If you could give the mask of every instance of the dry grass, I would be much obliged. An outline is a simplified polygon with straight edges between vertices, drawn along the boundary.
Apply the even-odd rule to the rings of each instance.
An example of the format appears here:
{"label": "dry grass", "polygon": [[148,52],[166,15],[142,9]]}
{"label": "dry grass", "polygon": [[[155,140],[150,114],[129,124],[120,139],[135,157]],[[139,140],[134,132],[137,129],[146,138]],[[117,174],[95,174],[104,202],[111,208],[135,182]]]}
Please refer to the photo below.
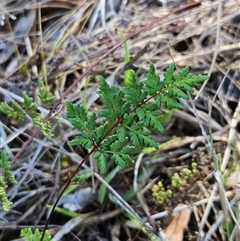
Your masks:
{"label": "dry grass", "polygon": [[[192,207],[192,213],[186,225],[183,240],[239,240],[240,230],[231,215],[239,216],[239,175],[240,137],[239,133],[240,109],[240,24],[240,2],[236,0],[227,1],[203,1],[196,7],[171,15],[126,42],[132,59],[129,64],[124,63],[124,51],[123,46],[105,58],[90,74],[91,78],[82,79],[73,91],[66,98],[76,103],[85,103],[92,111],[101,108],[96,91],[98,87],[97,75],[104,75],[110,84],[122,85],[124,69],[133,68],[140,79],[146,71],[149,63],[153,61],[160,75],[173,60],[179,69],[187,65],[191,66],[191,71],[210,74],[210,81],[192,96],[194,101],[186,102],[184,111],[176,110],[171,119],[164,124],[166,130],[164,134],[154,133],[154,138],[162,144],[160,150],[143,152],[139,150],[134,154],[136,163],[124,171],[109,165],[112,176],[110,184],[106,184],[106,176],[100,176],[93,160],[85,163],[81,172],[91,173],[91,178],[79,185],[72,195],[62,200],[60,206],[73,211],[80,215],[70,217],[57,211],[52,219],[49,229],[55,240],[155,240],[148,235],[164,235],[163,230],[170,226],[172,210],[177,206],[175,211]],[[121,31],[126,37],[141,27],[168,13],[174,7],[167,4],[160,5],[159,1],[113,1],[42,1],[41,6],[35,1],[10,1],[2,0],[1,5],[6,18],[1,30],[0,73],[0,101],[7,101],[12,98],[21,102],[21,92],[24,90],[38,101],[36,97],[38,76],[46,75],[52,92],[58,97],[90,66],[115,44],[122,40]],[[81,148],[71,148],[66,144],[76,133],[64,118],[64,108],[59,123],[53,123],[54,138],[46,138],[39,134],[13,165],[13,170],[18,181],[18,185],[8,188],[8,196],[14,202],[8,215],[0,211],[0,239],[8,241],[19,240],[19,230],[25,227],[42,228],[46,221],[49,211],[47,204],[53,204],[70,174],[78,165],[87,152]],[[173,173],[178,172],[184,167],[190,167],[193,161],[197,162],[200,174],[194,180],[175,192],[171,202],[161,206],[155,206],[151,196],[151,185],[162,179],[165,186],[169,186]],[[0,148],[6,149],[10,158],[14,156],[25,141],[32,135],[35,128],[30,117],[20,124],[1,115],[0,136]],[[103,182],[107,187],[107,194],[101,205],[97,199]],[[213,178],[222,170],[225,182]],[[49,111],[44,105],[38,108],[44,116]],[[145,225],[150,225],[145,235],[141,221]],[[177,1],[170,1],[178,7]],[[115,7],[115,12],[111,7],[111,2]],[[234,213],[228,215],[230,208]],[[178,207],[179,203],[186,205]]]}

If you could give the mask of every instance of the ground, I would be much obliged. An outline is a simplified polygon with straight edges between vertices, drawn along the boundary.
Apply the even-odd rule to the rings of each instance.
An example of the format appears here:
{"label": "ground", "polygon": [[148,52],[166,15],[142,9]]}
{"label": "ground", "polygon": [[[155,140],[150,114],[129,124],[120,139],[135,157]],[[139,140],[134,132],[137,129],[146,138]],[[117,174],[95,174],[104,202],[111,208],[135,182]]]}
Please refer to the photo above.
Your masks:
{"label": "ground", "polygon": [[[20,240],[20,230],[27,227],[43,230],[51,209],[71,175],[89,151],[80,146],[71,147],[67,144],[77,133],[66,120],[65,100],[84,105],[91,111],[96,112],[104,106],[97,93],[100,75],[104,76],[110,85],[123,86],[126,70],[133,69],[140,80],[146,74],[150,61],[155,65],[157,73],[161,76],[173,61],[178,71],[188,65],[192,73],[209,75],[209,79],[203,86],[199,85],[191,96],[193,101],[181,101],[185,109],[170,111],[163,109],[163,115],[159,118],[165,129],[164,133],[153,132],[152,136],[160,145],[158,150],[137,148],[131,155],[136,162],[123,170],[110,163],[105,174],[101,174],[96,166],[92,157],[83,164],[79,173],[88,176],[84,182],[70,184],[67,194],[59,201],[58,206],[49,221],[47,229],[56,240],[168,240],[239,240],[239,228],[234,219],[238,211],[239,156],[240,76],[239,64],[240,48],[240,5],[238,0],[220,1],[109,1],[51,1],[9,1],[3,0],[0,4],[1,33],[0,38],[0,101],[8,103],[13,99],[21,105],[23,90],[35,101],[42,116],[46,116],[57,105],[49,105],[40,101],[38,96],[40,89],[39,80],[43,79],[44,84],[49,87],[49,94],[62,99],[62,103],[52,115],[58,114],[58,120],[51,118],[51,136],[46,137],[40,132],[22,151],[21,148],[37,130],[30,113],[22,122],[0,113],[0,151],[6,150],[11,164],[11,169],[19,184],[8,186],[7,193],[9,199],[13,203],[9,212],[0,211],[0,239],[6,241]],[[173,195],[161,204],[155,204],[152,189],[160,180],[164,190],[171,190]],[[178,173],[184,184],[177,188],[172,187],[172,177]],[[185,168],[191,171],[190,179],[185,180],[181,171]],[[113,51],[109,51],[118,44],[120,46]],[[198,164],[194,173],[193,163]],[[127,37],[125,44],[119,44]],[[21,149],[21,155],[14,157]]]}

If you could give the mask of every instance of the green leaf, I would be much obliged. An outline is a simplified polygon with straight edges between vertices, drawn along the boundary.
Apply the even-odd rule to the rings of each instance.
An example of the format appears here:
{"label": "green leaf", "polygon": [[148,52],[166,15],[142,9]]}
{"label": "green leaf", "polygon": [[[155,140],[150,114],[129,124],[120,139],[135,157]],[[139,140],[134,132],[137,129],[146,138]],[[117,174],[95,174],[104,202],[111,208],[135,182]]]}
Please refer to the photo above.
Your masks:
{"label": "green leaf", "polygon": [[[33,234],[32,230],[29,228],[25,228],[23,229],[22,229],[20,233],[20,237],[24,237],[25,238],[24,241],[40,241],[41,239],[41,234],[38,228],[37,228]],[[43,241],[49,241],[51,240],[51,236],[48,230],[47,229],[44,235]]]}
{"label": "green leaf", "polygon": [[125,136],[123,141],[117,140],[110,145],[110,150],[113,152],[117,152],[122,150],[123,146],[127,143],[128,139],[129,138]]}
{"label": "green leaf", "polygon": [[158,111],[158,107],[155,103],[149,102],[142,107],[143,108],[138,108],[136,111],[136,113],[139,119],[144,122],[144,126],[147,127],[152,127],[161,132],[165,131],[164,130],[164,129],[160,122],[159,117],[162,113],[159,109]]}
{"label": "green leaf", "polygon": [[200,74],[198,75],[192,75],[189,80],[190,80],[195,83],[199,84],[204,82],[210,77],[206,75],[202,75]]}
{"label": "green leaf", "polygon": [[36,240],[40,240],[41,239],[41,235],[39,229],[36,229],[34,233],[34,241]]}
{"label": "green leaf", "polygon": [[77,105],[73,104],[72,103],[67,101],[66,104],[67,109],[66,113],[66,117],[71,124],[72,124],[74,128],[80,131],[83,131],[87,129],[86,125],[87,117],[87,113],[84,107],[81,105],[78,107]]}
{"label": "green leaf", "polygon": [[85,172],[81,174],[77,175],[74,176],[71,181],[73,183],[81,183],[85,181],[90,177],[91,177],[92,173],[89,171],[90,172]]}
{"label": "green leaf", "polygon": [[44,121],[44,117],[42,116],[36,115],[38,116],[33,117],[33,123],[41,128],[42,133],[46,136],[53,136],[53,134],[51,134],[51,123],[49,121],[45,122]]}
{"label": "green leaf", "polygon": [[[206,75],[200,75],[202,74],[197,75],[190,73],[188,73],[184,78],[179,80],[177,84],[179,85],[177,86],[183,86],[183,88],[185,88],[184,85],[185,84],[191,87],[193,87],[197,84],[203,83],[205,81],[210,77]],[[187,91],[188,91],[188,89],[184,89]]]}
{"label": "green leaf", "polygon": [[123,116],[124,114],[129,112],[130,110],[130,106],[131,106],[129,102],[127,102],[125,103],[119,107],[118,112],[119,116]]}
{"label": "green leaf", "polygon": [[181,98],[187,100],[188,100],[188,95],[187,95],[180,89],[176,86],[172,86],[171,89],[170,87],[168,92],[170,96],[171,94],[174,98],[178,97],[176,98]]}
{"label": "green leaf", "polygon": [[129,113],[131,114],[125,113],[123,117],[123,125],[126,126],[131,125],[136,119],[136,114],[134,113]]}
{"label": "green leaf", "polygon": [[189,71],[189,67],[187,66],[182,69],[176,74],[174,76],[175,81],[178,82],[184,79],[187,75]]}
{"label": "green leaf", "polygon": [[29,228],[26,228],[22,229],[20,233],[20,237],[28,237],[31,238],[29,236],[33,235],[32,230]]}
{"label": "green leaf", "polygon": [[103,117],[104,117],[109,120],[111,121],[115,121],[118,117],[117,112],[115,111],[111,108],[106,108],[99,110],[99,114]]}
{"label": "green leaf", "polygon": [[97,117],[95,112],[91,113],[91,114],[87,119],[89,120],[86,121],[86,125],[89,130],[94,130],[96,127],[96,121]]}
{"label": "green leaf", "polygon": [[[0,168],[2,168],[5,172],[6,176],[8,180],[8,182],[12,183],[13,184],[17,184],[17,182],[11,170],[11,165],[8,157],[7,154],[6,150],[3,150],[0,157]],[[5,184],[5,179],[4,182]]]}
{"label": "green leaf", "polygon": [[145,125],[151,127],[155,128],[156,129],[160,132],[162,133],[164,130],[164,129],[158,117],[161,113],[160,111],[151,111],[145,116],[144,123]]}
{"label": "green leaf", "polygon": [[139,122],[134,124],[130,127],[127,128],[130,130],[130,138],[134,145],[136,146],[149,147],[153,147],[157,149],[158,148],[158,144],[149,137],[151,133],[149,130],[145,129],[144,130],[144,126],[143,122]]}
{"label": "green leaf", "polygon": [[157,106],[160,107],[162,103],[161,100],[161,96],[159,94],[155,96],[154,99]]}
{"label": "green leaf", "polygon": [[124,100],[124,93],[115,86],[111,86],[111,88],[106,81],[102,76],[99,76],[100,82],[100,86],[98,91],[97,92],[100,97],[101,97],[103,102],[106,106],[107,107],[101,110],[100,109],[100,114],[104,117],[113,121],[114,120],[115,120],[122,115],[119,112],[119,107],[123,105],[125,103]]}
{"label": "green leaf", "polygon": [[100,148],[104,150],[108,150],[109,149],[111,144],[117,140],[118,140],[118,136],[115,134],[113,135],[109,135],[111,136],[106,137],[100,145]]}
{"label": "green leaf", "polygon": [[159,109],[157,104],[153,102],[148,102],[142,107],[147,111],[145,112],[150,111],[157,111]]}
{"label": "green leaf", "polygon": [[107,161],[109,158],[109,154],[105,153],[107,152],[101,151],[96,151],[94,155],[94,157],[97,161],[97,164],[99,168],[102,173],[105,173],[107,169]]}
{"label": "green leaf", "polygon": [[128,154],[118,153],[119,154],[115,153],[112,156],[113,161],[114,159],[115,164],[119,166],[124,169],[125,168],[129,167],[129,166],[133,161]]}
{"label": "green leaf", "polygon": [[181,103],[177,102],[178,101],[171,96],[167,94],[165,95],[163,95],[161,99],[162,99],[162,102],[165,107],[166,108],[170,110],[174,109],[175,108],[183,109],[183,105]]}
{"label": "green leaf", "polygon": [[143,90],[143,83],[138,81],[137,83],[136,77],[134,71],[132,71],[131,74],[131,82],[126,86],[122,87],[122,91],[124,92],[124,96],[127,102],[128,102],[133,106],[135,106],[142,102],[146,97],[147,96],[147,92]]}
{"label": "green leaf", "polygon": [[126,87],[132,89],[136,89],[137,87],[137,81],[135,72],[132,70],[128,70],[128,74],[127,78],[125,82]]}
{"label": "green leaf", "polygon": [[105,123],[94,129],[96,130],[93,130],[93,134],[92,135],[96,143],[98,143],[106,133],[108,129],[109,125],[108,122],[105,122]]}
{"label": "green leaf", "polygon": [[145,78],[144,83],[146,87],[146,89],[149,95],[153,95],[157,93],[159,91],[164,87],[164,85],[163,81],[160,81],[160,77],[156,74],[156,71],[154,65],[151,63],[150,62],[148,73],[147,71],[146,80]]}
{"label": "green leaf", "polygon": [[137,107],[136,112],[137,115],[140,120],[144,120],[145,118],[145,114],[146,112],[144,108],[138,108]]}
{"label": "green leaf", "polygon": [[168,68],[166,70],[164,74],[164,82],[167,86],[171,84],[173,84],[174,80],[174,64],[170,64]]}
{"label": "green leaf", "polygon": [[126,127],[122,126],[120,126],[117,130],[117,136],[122,143],[124,141],[126,136],[127,136],[127,132]]}
{"label": "green leaf", "polygon": [[68,142],[68,145],[73,146],[77,145],[81,145],[86,149],[88,150],[89,149],[93,146],[93,142],[86,133],[83,133],[79,136],[77,136],[72,140]]}
{"label": "green leaf", "polygon": [[[87,149],[93,145],[92,134],[93,131],[96,127],[96,118],[97,118],[95,113],[92,113],[89,117],[87,111],[83,105],[78,106],[75,104],[70,103],[72,102],[66,102],[67,109],[66,113],[66,117],[71,124],[72,124],[74,128],[85,133],[86,134],[82,133],[82,137],[78,138],[78,140],[74,140],[68,143],[71,143],[71,145],[75,145],[79,144],[83,145]],[[88,142],[87,138],[88,139],[90,140]],[[76,142],[80,141],[79,142],[79,143]]]}
{"label": "green leaf", "polygon": [[121,150],[122,153],[126,154],[130,154],[135,150],[135,146],[133,146],[127,145],[129,146],[124,146]]}
{"label": "green leaf", "polygon": [[11,167],[10,162],[8,159],[7,153],[6,150],[3,150],[0,156],[0,200],[1,206],[4,212],[9,212],[12,202],[10,202],[7,196],[6,191],[7,186],[8,188],[8,183],[16,184],[17,182],[12,172],[11,171]]}
{"label": "green leaf", "polygon": [[190,85],[184,82],[180,82],[179,81],[178,86],[186,91],[190,92],[191,93],[195,92],[194,91],[193,87]]}

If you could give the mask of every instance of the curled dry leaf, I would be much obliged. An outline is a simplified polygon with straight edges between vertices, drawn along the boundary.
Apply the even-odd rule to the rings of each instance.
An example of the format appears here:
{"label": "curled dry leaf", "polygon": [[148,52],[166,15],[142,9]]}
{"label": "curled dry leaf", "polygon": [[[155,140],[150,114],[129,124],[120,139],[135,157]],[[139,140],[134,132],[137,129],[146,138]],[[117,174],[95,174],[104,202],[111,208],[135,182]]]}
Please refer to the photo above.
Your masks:
{"label": "curled dry leaf", "polygon": [[[169,241],[182,241],[185,228],[186,228],[190,219],[191,213],[191,209],[186,209],[182,211],[174,213],[174,210],[172,216],[173,216],[173,220],[172,221],[165,231],[165,234]],[[177,206],[181,206],[183,204],[180,204]]]}

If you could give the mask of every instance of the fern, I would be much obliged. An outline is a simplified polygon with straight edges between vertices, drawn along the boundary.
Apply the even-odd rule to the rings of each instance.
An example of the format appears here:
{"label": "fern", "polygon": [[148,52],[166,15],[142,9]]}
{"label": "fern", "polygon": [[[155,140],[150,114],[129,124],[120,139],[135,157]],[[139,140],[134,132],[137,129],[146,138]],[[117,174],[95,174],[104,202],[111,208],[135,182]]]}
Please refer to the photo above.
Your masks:
{"label": "fern", "polygon": [[7,156],[7,154],[5,150],[1,153],[0,160],[0,200],[2,208],[5,212],[8,212],[12,203],[8,200],[6,192],[6,188],[8,187],[8,183],[14,184],[18,183],[17,182],[14,176],[11,171],[11,166]]}
{"label": "fern", "polygon": [[209,76],[189,73],[189,68],[186,67],[177,73],[174,72],[174,65],[172,64],[166,69],[163,80],[157,75],[154,65],[151,63],[145,78],[141,81],[137,80],[134,70],[129,71],[129,78],[124,87],[109,86],[105,79],[101,76],[99,77],[100,83],[98,93],[105,107],[99,110],[98,115],[105,118],[107,120],[100,125],[96,123],[97,115],[94,113],[89,114],[86,108],[82,105],[78,106],[70,102],[66,102],[67,110],[66,117],[73,126],[82,133],[67,143],[72,146],[80,145],[95,152],[94,157],[101,172],[107,171],[107,164],[109,160],[113,160],[120,167],[125,168],[133,162],[131,154],[136,147],[151,147],[158,148],[158,143],[151,138],[151,131],[156,130],[163,133],[164,129],[158,117],[162,114],[161,107],[164,107],[170,110],[177,108],[183,109],[183,105],[179,102],[178,98],[188,99],[187,92],[193,92],[196,84],[203,83]]}
{"label": "fern", "polygon": [[[25,228],[21,230],[20,237],[24,237],[25,238],[24,241],[40,241],[41,239],[41,234],[38,228],[33,232],[30,228]],[[51,241],[51,234],[50,236],[49,231],[46,231],[44,236],[43,241]]]}

